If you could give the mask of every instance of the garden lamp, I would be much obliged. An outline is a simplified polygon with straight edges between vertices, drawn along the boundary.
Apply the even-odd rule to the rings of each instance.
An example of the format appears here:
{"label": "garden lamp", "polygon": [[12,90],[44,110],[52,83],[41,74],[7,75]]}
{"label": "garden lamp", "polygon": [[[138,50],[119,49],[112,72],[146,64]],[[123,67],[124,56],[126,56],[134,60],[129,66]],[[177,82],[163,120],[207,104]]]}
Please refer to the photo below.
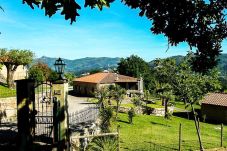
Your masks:
{"label": "garden lamp", "polygon": [[64,71],[66,63],[65,65],[64,61],[60,58],[59,58],[55,61],[55,65],[54,63],[56,73],[59,74],[59,80],[62,80],[63,78]]}

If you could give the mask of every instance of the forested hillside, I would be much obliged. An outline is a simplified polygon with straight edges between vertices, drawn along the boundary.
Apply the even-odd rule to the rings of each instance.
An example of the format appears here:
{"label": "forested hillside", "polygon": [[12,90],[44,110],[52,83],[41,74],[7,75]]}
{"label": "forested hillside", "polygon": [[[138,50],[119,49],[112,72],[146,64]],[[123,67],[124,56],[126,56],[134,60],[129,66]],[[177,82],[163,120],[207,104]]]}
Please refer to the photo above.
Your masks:
{"label": "forested hillside", "polygon": [[[102,69],[104,70],[110,68],[116,68],[118,63],[120,60],[120,58],[115,58],[101,57],[97,58],[87,57],[85,58],[77,59],[73,60],[65,59],[63,58],[67,66],[66,67],[66,71],[68,72],[72,72],[76,74],[79,74],[90,71],[91,70],[98,69]],[[35,63],[36,62],[40,61],[45,63],[49,65],[48,66],[54,69],[54,65],[55,61],[57,58],[52,58],[43,56],[43,57],[35,59]]]}

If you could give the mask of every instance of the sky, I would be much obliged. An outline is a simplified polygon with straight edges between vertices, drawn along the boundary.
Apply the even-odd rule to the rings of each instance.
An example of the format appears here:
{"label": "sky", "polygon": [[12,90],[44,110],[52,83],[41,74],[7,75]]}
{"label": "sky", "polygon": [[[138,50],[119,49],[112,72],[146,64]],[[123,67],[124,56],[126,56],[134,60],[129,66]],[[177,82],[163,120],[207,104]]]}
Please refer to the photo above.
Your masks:
{"label": "sky", "polygon": [[[44,11],[36,7],[33,11],[28,5],[22,4],[22,0],[0,0],[0,5],[4,8],[4,12],[0,12],[0,48],[17,49],[28,49],[34,52],[37,57],[45,56],[52,57],[60,57],[70,59],[75,59],[87,57],[127,57],[133,54],[139,56],[148,61],[158,58],[163,58],[176,55],[185,55],[190,49],[186,43],[182,43],[175,47],[170,47],[167,52],[168,44],[167,38],[162,35],[155,35],[150,32],[151,22],[144,17],[139,17],[138,10],[132,9],[124,5],[118,0],[113,3],[110,8],[104,8],[101,12],[97,8],[93,9],[83,7],[79,12],[80,16],[77,18],[77,22],[70,25],[70,21],[64,20],[64,16],[61,16],[59,12],[50,18],[44,15]],[[222,43],[224,53],[227,53],[227,40]]]}

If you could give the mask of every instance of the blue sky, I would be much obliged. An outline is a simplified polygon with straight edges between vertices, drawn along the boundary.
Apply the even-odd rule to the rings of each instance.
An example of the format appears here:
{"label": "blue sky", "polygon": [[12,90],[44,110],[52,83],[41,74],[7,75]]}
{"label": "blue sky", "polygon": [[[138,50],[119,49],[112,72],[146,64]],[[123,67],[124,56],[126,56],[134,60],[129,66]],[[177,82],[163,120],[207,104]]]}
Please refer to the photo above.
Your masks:
{"label": "blue sky", "polygon": [[[63,16],[58,13],[51,18],[44,15],[44,11],[37,8],[33,10],[27,5],[22,4],[22,0],[0,0],[1,5],[5,11],[0,13],[0,30],[2,34],[0,36],[0,47],[9,49],[14,48],[25,49],[29,49],[35,52],[36,57],[46,56],[53,57],[61,57],[69,59],[74,59],[86,57],[127,57],[133,54],[137,55],[143,58],[147,61],[157,58],[162,58],[174,55],[185,55],[190,48],[184,42],[176,47],[171,47],[166,53],[167,45],[167,39],[162,35],[154,35],[150,32],[151,22],[144,17],[138,17],[138,10],[133,10],[124,5],[118,0],[112,4],[110,8],[105,8],[102,12],[97,9],[83,8],[78,12],[81,16],[77,18],[77,22],[70,25],[70,21],[65,21]],[[227,42],[225,41],[222,46],[223,46],[224,53],[227,53]]]}

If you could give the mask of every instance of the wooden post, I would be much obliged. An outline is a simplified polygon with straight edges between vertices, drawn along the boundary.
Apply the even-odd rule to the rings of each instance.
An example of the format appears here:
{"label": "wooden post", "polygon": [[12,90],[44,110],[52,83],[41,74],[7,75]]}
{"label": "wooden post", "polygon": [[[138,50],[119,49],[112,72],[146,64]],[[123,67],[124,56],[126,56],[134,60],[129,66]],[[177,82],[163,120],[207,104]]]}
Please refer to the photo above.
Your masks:
{"label": "wooden post", "polygon": [[179,129],[179,146],[178,151],[181,151],[181,147],[182,135],[182,126],[180,122]]}
{"label": "wooden post", "polygon": [[120,125],[118,125],[117,129],[117,133],[118,133],[117,137],[118,141],[117,139],[118,143],[118,151],[120,151]]}
{"label": "wooden post", "polygon": [[192,104],[191,102],[191,104],[192,110],[194,118],[194,121],[197,133],[199,141],[200,147],[200,151],[203,151],[204,149],[202,143],[200,132],[199,123],[197,118],[196,115],[194,108]]}
{"label": "wooden post", "polygon": [[221,125],[221,148],[223,145],[223,122]]}
{"label": "wooden post", "polygon": [[200,119],[198,117],[198,127],[200,132],[201,132],[200,129]]}

